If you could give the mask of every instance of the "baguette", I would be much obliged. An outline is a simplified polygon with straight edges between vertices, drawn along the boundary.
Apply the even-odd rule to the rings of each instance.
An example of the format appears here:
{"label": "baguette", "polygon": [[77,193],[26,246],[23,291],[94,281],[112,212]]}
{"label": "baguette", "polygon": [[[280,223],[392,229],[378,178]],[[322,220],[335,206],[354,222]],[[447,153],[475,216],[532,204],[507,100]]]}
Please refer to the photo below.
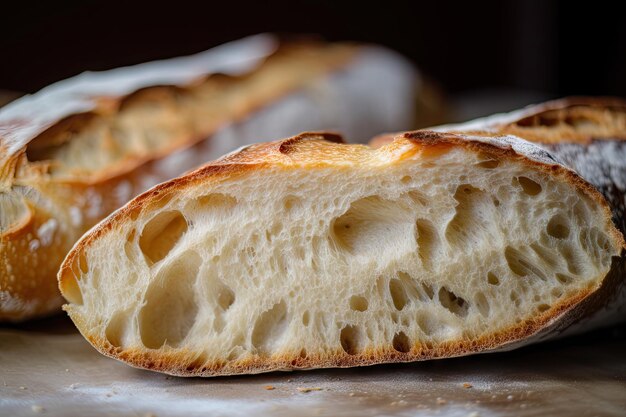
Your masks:
{"label": "baguette", "polygon": [[583,316],[596,295],[622,280],[624,237],[612,221],[611,206],[596,188],[541,148],[515,136],[418,131],[395,135],[393,141],[379,148],[342,144],[337,134],[311,133],[241,149],[186,175],[159,185],[131,201],[80,239],[65,260],[59,273],[59,287],[68,301],[64,308],[85,338],[102,353],[137,367],[183,376],[210,376],[325,367],[342,367],[443,358],[512,347],[563,330]]}
{"label": "baguette", "polygon": [[56,280],[59,265],[74,243],[83,233],[108,214],[142,191],[252,141],[294,134],[304,129],[335,128],[348,130],[353,138],[365,138],[397,123],[409,127],[413,92],[419,81],[414,70],[396,54],[379,47],[311,42],[281,44],[271,35],[258,35],[193,56],[98,73],[87,73],[51,86],[32,96],[22,98],[0,110],[0,302],[0,321],[18,321],[59,311],[62,303]]}

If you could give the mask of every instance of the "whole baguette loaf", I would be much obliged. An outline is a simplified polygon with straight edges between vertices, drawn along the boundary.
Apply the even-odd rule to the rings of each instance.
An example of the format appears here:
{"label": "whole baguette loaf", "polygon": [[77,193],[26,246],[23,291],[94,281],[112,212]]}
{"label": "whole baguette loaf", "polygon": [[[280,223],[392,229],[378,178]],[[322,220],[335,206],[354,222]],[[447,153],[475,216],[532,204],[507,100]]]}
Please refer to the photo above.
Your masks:
{"label": "whole baguette loaf", "polygon": [[134,196],[154,185],[255,140],[291,135],[306,129],[335,128],[348,131],[351,137],[364,139],[396,124],[410,126],[413,97],[419,82],[414,69],[395,53],[379,47],[315,42],[281,43],[271,35],[259,35],[219,47],[194,56],[145,64],[98,73],[86,73],[46,88],[34,95],[21,98],[0,110],[0,320],[21,320],[59,311],[62,303],[56,280],[59,265],[75,241],[93,225]]}
{"label": "whole baguette loaf", "polygon": [[604,295],[622,283],[624,238],[613,220],[610,203],[594,186],[540,147],[513,135],[473,134],[420,131],[394,135],[394,140],[379,148],[341,144],[337,134],[310,133],[241,149],[182,177],[163,183],[131,201],[81,238],[64,261],[59,274],[60,289],[69,303],[64,307],[85,338],[102,353],[138,367],[184,376],[206,376],[327,367],[341,367],[442,358],[508,348],[564,330],[601,304]]}

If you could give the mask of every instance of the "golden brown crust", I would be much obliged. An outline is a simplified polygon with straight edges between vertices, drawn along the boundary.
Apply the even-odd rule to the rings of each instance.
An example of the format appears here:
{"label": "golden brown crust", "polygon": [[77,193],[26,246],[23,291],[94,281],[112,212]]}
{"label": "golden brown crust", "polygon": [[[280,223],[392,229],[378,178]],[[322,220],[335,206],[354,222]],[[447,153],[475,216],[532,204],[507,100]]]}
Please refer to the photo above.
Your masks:
{"label": "golden brown crust", "polygon": [[[585,288],[535,317],[506,329],[471,340],[461,339],[436,346],[414,345],[408,353],[399,352],[390,345],[382,346],[354,355],[341,351],[322,357],[306,356],[301,358],[300,352],[287,353],[278,357],[266,357],[258,356],[253,359],[231,363],[206,363],[191,352],[172,351],[165,353],[143,348],[119,349],[84,326],[83,320],[72,304],[65,307],[83,335],[103,354],[129,363],[134,366],[184,376],[205,376],[263,372],[271,370],[358,366],[389,362],[404,362],[464,355],[508,346],[551,331],[561,331],[581,316],[580,306],[589,306],[581,301],[596,299],[591,297],[605,281],[614,281],[600,277],[597,286]],[[76,244],[64,262],[59,274],[60,289],[74,304],[78,297],[72,293],[78,287],[75,280],[80,275],[76,269],[82,255],[92,242],[130,219],[151,202],[199,183],[205,184],[258,170],[268,165],[290,167],[310,167],[336,164],[337,158],[355,163],[370,157],[372,150],[361,145],[338,145],[336,134],[306,133],[285,140],[250,146],[184,176],[162,184],[139,196],[100,224]],[[462,147],[477,153],[494,155],[498,158],[515,160],[535,170],[540,170],[555,179],[569,184],[587,195],[603,209],[606,230],[610,230],[614,247],[623,248],[625,244],[623,236],[612,223],[609,205],[597,190],[574,172],[550,159],[549,154],[514,137],[489,138],[438,132],[418,131],[396,135],[394,142],[382,150],[403,159],[418,152],[424,155],[435,156],[454,147]]]}
{"label": "golden brown crust", "polygon": [[486,132],[497,135],[510,134],[518,136],[530,141],[544,144],[573,143],[587,144],[595,138],[605,138],[613,140],[626,140],[626,100],[610,97],[570,97],[531,106],[506,114],[492,116],[459,125],[442,126],[441,130],[449,131],[478,132]]}

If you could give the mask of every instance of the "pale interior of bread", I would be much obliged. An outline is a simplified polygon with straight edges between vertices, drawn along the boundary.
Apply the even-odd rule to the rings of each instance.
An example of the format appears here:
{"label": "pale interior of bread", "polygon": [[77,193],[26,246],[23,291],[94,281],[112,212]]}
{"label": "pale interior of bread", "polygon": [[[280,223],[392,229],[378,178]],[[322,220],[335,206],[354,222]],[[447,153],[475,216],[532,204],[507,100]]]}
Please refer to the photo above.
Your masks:
{"label": "pale interior of bread", "polygon": [[63,292],[71,303],[68,310],[90,337],[104,340],[120,350],[180,352],[197,368],[219,364],[234,365],[259,358],[271,360],[289,357],[333,358],[364,355],[381,348],[409,353],[459,340],[478,340],[542,315],[554,314],[557,306],[582,291],[597,288],[610,267],[612,255],[618,253],[599,205],[560,177],[552,176],[519,161],[500,159],[458,147],[437,157],[408,158],[392,164],[383,152],[371,151],[372,157],[359,163],[297,167],[269,166],[247,171],[224,179],[179,188],[166,197],[146,204],[134,219],[119,223],[84,248],[73,279]]}

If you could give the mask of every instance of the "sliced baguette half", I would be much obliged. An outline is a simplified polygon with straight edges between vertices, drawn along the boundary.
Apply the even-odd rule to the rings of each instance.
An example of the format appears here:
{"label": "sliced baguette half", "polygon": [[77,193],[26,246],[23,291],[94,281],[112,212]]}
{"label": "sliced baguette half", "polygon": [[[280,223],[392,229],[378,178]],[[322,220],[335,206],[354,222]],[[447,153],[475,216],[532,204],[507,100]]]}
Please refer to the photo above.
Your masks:
{"label": "sliced baguette half", "polygon": [[377,149],[362,145],[345,145],[336,134],[307,133],[285,140],[246,147],[189,174],[160,185],[131,201],[85,235],[65,259],[59,274],[60,288],[68,303],[64,308],[88,341],[102,353],[138,367],[184,376],[209,376],[324,367],[342,367],[440,358],[510,347],[527,339],[563,329],[584,313],[585,301],[615,275],[612,265],[625,247],[623,238],[612,222],[610,208],[601,194],[571,170],[554,162],[544,150],[513,136],[486,137],[430,132],[399,133],[393,142]]}

